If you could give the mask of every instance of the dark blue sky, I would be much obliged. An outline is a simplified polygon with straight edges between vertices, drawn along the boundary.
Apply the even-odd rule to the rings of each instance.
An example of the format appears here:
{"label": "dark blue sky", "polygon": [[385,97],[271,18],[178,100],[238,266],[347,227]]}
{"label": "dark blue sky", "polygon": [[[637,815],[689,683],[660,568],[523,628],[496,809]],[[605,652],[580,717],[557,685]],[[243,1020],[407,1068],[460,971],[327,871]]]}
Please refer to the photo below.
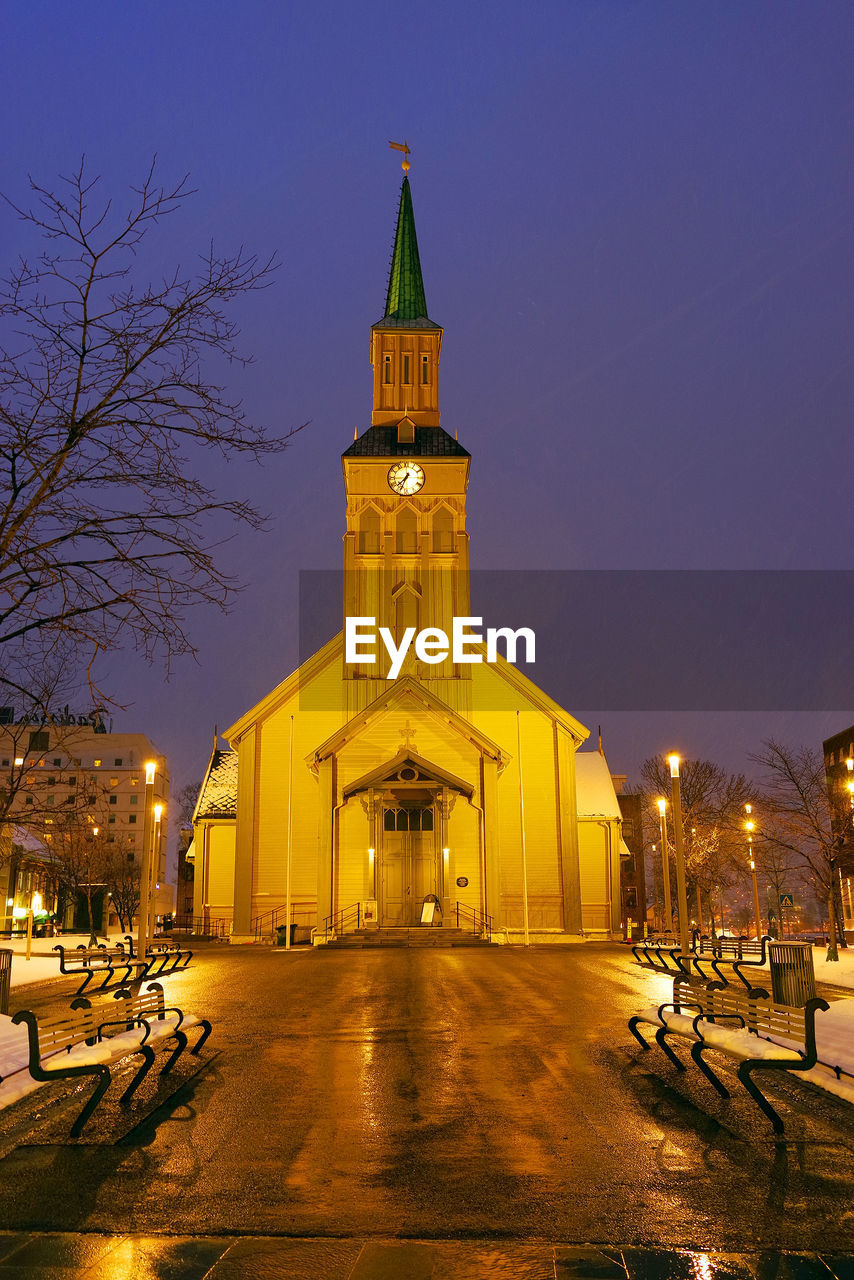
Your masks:
{"label": "dark blue sky", "polygon": [[[180,664],[169,682],[130,659],[112,672],[118,697],[134,704],[116,723],[148,731],[170,755],[177,784],[199,776],[215,722],[226,725],[287,673],[297,657],[297,571],[339,566],[344,512],[339,454],[370,416],[369,326],[381,312],[401,172],[387,139],[407,137],[413,149],[412,187],[430,314],[445,327],[441,395],[443,422],[474,454],[468,512],[474,565],[483,568],[846,568],[850,565],[854,306],[854,8],[847,2],[621,3],[287,4],[18,4],[7,14],[2,65],[5,110],[3,188],[21,197],[27,171],[46,183],[85,154],[111,192],[137,181],[155,152],[165,181],[188,171],[199,192],[150,244],[152,266],[189,259],[208,242],[278,252],[282,263],[275,287],[241,306],[245,342],[257,363],[234,380],[253,415],[281,428],[312,419],[289,453],[263,471],[230,466],[221,485],[253,493],[274,518],[268,534],[237,537],[224,554],[249,585],[229,619],[200,613],[193,626],[200,662]],[[735,768],[768,732],[815,740],[852,722],[854,714],[637,717],[577,706],[570,676],[558,695],[594,729],[602,719],[611,767],[632,773],[646,755],[677,741],[687,754],[716,754]],[[17,224],[4,212],[0,219],[5,261],[19,246]]]}

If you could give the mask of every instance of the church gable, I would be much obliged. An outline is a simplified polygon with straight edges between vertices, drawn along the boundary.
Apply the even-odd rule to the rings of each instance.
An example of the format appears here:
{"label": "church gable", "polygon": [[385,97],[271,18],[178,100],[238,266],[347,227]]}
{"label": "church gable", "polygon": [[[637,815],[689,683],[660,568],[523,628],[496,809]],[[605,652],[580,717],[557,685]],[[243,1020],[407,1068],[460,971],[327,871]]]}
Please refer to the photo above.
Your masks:
{"label": "church gable", "polygon": [[343,787],[344,798],[372,788],[387,789],[393,787],[403,792],[408,788],[418,789],[427,786],[445,786],[470,797],[473,791],[472,785],[405,747],[396,757]]}
{"label": "church gable", "polygon": [[394,761],[402,762],[405,756],[412,757],[435,776],[442,773],[470,795],[477,785],[481,748],[449,722],[413,699],[403,698],[379,710],[355,736],[344,743],[336,753],[338,781],[343,794],[354,789],[353,784],[374,772],[392,771]]}

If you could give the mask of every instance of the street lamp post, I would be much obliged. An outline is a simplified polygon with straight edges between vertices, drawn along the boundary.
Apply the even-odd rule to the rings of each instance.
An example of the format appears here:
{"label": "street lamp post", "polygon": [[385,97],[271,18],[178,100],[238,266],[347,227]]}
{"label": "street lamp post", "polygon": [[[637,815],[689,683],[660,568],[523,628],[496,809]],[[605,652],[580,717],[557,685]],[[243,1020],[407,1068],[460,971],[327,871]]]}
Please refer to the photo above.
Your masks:
{"label": "street lamp post", "polygon": [[[96,948],[98,944],[97,936],[95,930],[92,906],[92,882],[91,871],[92,849],[91,843],[88,850],[89,854],[89,858],[86,870],[87,876],[87,902],[90,930],[90,934],[88,945],[91,948]],[[91,829],[90,836],[90,841],[93,842],[99,837],[99,827],[95,826]]]}
{"label": "street lamp post", "polygon": [[153,800],[156,770],[156,762],[145,763],[144,821],[143,850],[140,884],[140,896],[137,937],[137,954],[141,960],[146,956],[148,944],[152,848],[154,837],[154,811]]}
{"label": "street lamp post", "polygon": [[752,880],[752,884],[755,924],[757,940],[761,939],[762,935],[760,905],[752,834],[755,828],[755,824],[751,817],[752,809],[751,804],[745,804],[745,811],[748,816],[745,826],[748,833],[748,842],[749,864]]}
{"label": "street lamp post", "polygon": [[664,901],[664,912],[667,932],[671,932],[673,925],[672,909],[670,892],[669,863],[666,822],[666,800],[663,796],[656,801],[659,813]]}
{"label": "street lamp post", "polygon": [[676,855],[677,887],[680,943],[680,949],[683,956],[688,956],[689,952],[688,915],[683,831],[682,822],[680,779],[679,774],[680,757],[673,752],[667,757],[671,776],[671,798]]}

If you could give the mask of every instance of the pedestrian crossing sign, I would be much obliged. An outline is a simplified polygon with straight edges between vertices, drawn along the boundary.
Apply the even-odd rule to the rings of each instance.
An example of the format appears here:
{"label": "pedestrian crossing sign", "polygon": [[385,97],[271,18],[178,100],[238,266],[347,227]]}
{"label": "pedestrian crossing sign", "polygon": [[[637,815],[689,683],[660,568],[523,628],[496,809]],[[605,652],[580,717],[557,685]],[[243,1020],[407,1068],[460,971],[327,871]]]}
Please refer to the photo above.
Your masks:
{"label": "pedestrian crossing sign", "polygon": [[780,904],[781,908],[786,907],[794,907],[793,895],[789,893],[780,893]]}

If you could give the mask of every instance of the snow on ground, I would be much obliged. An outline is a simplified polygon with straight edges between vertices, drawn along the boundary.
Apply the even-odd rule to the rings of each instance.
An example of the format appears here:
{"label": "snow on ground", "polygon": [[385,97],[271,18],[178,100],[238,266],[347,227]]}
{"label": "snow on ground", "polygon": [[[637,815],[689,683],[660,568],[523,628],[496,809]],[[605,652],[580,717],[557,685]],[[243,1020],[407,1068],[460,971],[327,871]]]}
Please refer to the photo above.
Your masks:
{"label": "snow on ground", "polygon": [[839,961],[835,962],[828,961],[826,957],[826,947],[813,946],[813,955],[815,974],[818,981],[854,989],[854,947],[850,946],[844,949],[838,948]]}
{"label": "snow on ground", "polygon": [[[16,937],[11,940],[0,940],[0,948],[13,950],[13,955],[11,974],[11,986],[15,987],[59,977],[59,954],[52,949],[58,943],[68,948],[74,948],[89,941],[89,933],[83,934],[64,934],[60,938],[32,938],[30,960],[26,959],[26,937]],[[105,942],[104,936],[99,936],[99,943]],[[121,940],[118,934],[115,941]]]}

